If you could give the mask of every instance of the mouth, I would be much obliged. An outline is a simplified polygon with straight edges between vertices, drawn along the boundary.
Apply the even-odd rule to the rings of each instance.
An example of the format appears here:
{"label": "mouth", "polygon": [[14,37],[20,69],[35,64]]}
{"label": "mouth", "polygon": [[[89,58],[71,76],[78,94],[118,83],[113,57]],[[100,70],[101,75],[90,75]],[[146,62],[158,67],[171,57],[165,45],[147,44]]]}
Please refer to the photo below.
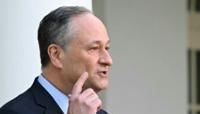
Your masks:
{"label": "mouth", "polygon": [[108,71],[98,71],[97,73],[100,77],[105,78],[109,77],[108,76]]}

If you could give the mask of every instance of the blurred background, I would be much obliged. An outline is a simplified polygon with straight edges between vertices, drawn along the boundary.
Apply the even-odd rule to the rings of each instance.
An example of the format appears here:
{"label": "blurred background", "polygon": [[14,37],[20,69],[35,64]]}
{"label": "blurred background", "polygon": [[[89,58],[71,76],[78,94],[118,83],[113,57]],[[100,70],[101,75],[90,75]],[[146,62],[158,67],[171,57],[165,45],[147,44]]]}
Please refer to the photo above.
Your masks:
{"label": "blurred background", "polygon": [[188,113],[191,114],[200,114],[200,0],[188,0],[187,3],[188,18],[187,22],[188,26],[187,28],[188,32],[188,50],[187,55],[188,53],[188,65],[187,63],[188,69],[188,100],[189,108]]}
{"label": "blurred background", "polygon": [[92,0],[17,0],[0,0],[0,39],[1,37],[0,47],[0,106],[18,95],[31,86],[35,77],[40,74],[40,61],[39,50],[37,42],[37,30],[41,19],[50,11],[60,6],[66,6],[77,5],[86,7],[91,10],[104,22],[107,27],[111,41],[111,52],[114,63],[110,75],[110,84],[108,89],[100,94],[104,104],[104,108],[111,114],[123,114],[127,113],[136,114],[200,114],[200,26],[200,0]]}

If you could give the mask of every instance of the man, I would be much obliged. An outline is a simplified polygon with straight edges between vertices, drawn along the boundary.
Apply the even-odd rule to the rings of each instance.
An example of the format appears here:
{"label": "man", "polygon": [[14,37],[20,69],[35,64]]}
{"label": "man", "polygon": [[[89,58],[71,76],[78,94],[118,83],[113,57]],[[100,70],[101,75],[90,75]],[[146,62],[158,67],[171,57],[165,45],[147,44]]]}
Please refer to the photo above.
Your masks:
{"label": "man", "polygon": [[0,114],[106,114],[108,113],[101,109],[102,103],[97,94],[100,91],[104,89],[108,86],[108,75],[109,69],[112,64],[112,59],[109,53],[109,45],[110,41],[105,27],[101,21],[96,17],[88,10],[82,7],[61,7],[49,13],[48,15],[44,17],[40,24],[38,31],[38,39],[40,50],[41,61],[42,67],[42,74],[36,78],[32,86],[25,92],[13,100],[4,105],[0,110]]}

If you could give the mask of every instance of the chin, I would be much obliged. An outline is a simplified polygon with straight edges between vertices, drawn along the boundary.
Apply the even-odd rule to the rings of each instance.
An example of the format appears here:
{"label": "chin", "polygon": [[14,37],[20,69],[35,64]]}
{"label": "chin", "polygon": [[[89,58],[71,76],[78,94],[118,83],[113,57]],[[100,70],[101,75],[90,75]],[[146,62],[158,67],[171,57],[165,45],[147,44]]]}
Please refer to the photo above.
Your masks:
{"label": "chin", "polygon": [[108,85],[108,82],[104,83],[100,83],[93,88],[96,92],[99,92],[103,90],[107,89]]}
{"label": "chin", "polygon": [[102,91],[103,90],[107,88],[109,84],[109,82],[107,78],[91,78],[89,81],[88,79],[87,88],[91,88],[96,92]]}

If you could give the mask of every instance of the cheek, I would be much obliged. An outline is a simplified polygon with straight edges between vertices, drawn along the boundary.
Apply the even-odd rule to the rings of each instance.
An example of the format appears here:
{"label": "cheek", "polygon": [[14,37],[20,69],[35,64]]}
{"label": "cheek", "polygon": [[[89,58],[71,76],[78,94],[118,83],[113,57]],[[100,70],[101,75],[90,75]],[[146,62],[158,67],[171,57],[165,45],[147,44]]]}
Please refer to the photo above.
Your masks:
{"label": "cheek", "polygon": [[87,54],[89,53],[86,51],[79,51],[79,53],[73,54],[75,56],[70,56],[69,61],[71,65],[69,65],[73,67],[73,70],[78,71],[82,73],[86,71],[91,75],[96,71],[98,63],[98,56],[94,55]]}
{"label": "cheek", "polygon": [[98,66],[98,59],[91,58],[85,61],[85,67],[87,72],[91,75],[93,75],[93,72],[94,74],[97,70]]}
{"label": "cheek", "polygon": [[64,61],[63,61],[65,66],[63,70],[64,70],[66,74],[73,76],[71,77],[75,77],[79,76],[84,72],[85,68],[85,67],[82,63],[82,62],[77,55],[74,55],[70,54],[72,55],[67,55]]}
{"label": "cheek", "polygon": [[80,75],[85,72],[91,73],[89,72],[93,71],[94,65],[94,63],[89,59],[81,57],[82,58],[75,58],[71,59],[71,64],[70,62],[71,69],[75,74]]}
{"label": "cheek", "polygon": [[81,75],[82,73],[86,71],[86,67],[83,62],[83,61],[72,60],[71,63],[71,65],[70,65],[72,69],[73,72],[76,73],[78,74],[76,75]]}

